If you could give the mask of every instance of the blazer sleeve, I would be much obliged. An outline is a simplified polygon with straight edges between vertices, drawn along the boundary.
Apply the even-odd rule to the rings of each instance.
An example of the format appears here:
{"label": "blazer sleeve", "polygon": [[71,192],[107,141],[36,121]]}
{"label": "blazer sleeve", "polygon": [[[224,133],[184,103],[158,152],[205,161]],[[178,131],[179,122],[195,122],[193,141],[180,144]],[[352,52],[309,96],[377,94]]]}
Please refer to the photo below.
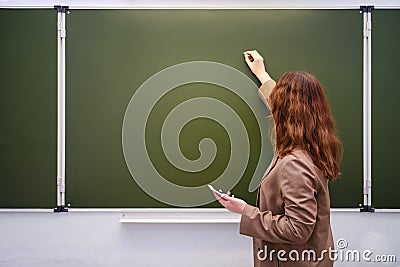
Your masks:
{"label": "blazer sleeve", "polygon": [[271,211],[260,211],[259,208],[247,204],[242,212],[240,226],[240,233],[270,242],[275,243],[285,243],[298,244],[307,242],[313,231],[316,222],[317,212],[317,204],[315,196],[317,191],[314,172],[311,165],[300,158],[291,157],[287,162],[282,162],[283,166],[280,173],[281,193],[284,203],[284,214],[278,214],[274,215]]}
{"label": "blazer sleeve", "polygon": [[269,100],[269,96],[273,88],[275,87],[276,83],[275,81],[271,79],[262,84],[258,90],[258,94],[260,98],[269,109],[270,109]]}

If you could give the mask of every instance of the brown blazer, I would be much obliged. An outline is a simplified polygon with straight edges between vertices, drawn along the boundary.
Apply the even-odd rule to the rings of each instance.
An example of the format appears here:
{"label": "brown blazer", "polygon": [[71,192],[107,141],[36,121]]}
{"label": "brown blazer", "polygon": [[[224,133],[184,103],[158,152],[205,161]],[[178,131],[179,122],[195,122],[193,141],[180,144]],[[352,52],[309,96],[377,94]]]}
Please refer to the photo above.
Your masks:
{"label": "brown blazer", "polygon": [[[273,266],[309,266],[319,266],[324,267],[333,266],[334,247],[330,223],[330,199],[328,187],[328,180],[320,169],[316,167],[306,151],[298,150],[282,158],[275,156],[261,181],[258,192],[256,207],[247,204],[242,212],[239,233],[253,237],[253,248],[254,266],[266,267]],[[270,92],[276,84],[271,80],[262,85],[259,90],[259,94],[264,103],[268,106],[267,100]]]}

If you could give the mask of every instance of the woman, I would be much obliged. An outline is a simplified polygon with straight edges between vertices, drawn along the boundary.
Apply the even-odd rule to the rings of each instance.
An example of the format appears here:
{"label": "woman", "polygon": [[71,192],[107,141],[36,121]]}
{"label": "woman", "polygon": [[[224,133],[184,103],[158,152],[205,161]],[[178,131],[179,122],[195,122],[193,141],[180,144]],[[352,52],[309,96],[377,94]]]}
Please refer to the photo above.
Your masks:
{"label": "woman", "polygon": [[220,197],[215,194],[221,204],[230,211],[241,214],[240,233],[253,237],[254,266],[333,266],[334,247],[330,223],[330,200],[327,181],[336,179],[339,175],[339,170],[338,166],[342,155],[341,143],[335,134],[335,127],[329,107],[321,85],[315,77],[305,72],[287,72],[280,77],[276,83],[271,78],[265,69],[262,56],[256,51],[246,51],[245,60],[251,70],[262,83],[258,93],[262,101],[270,108],[275,125],[275,155],[260,184],[257,197],[256,206],[249,205],[244,201],[228,194],[224,194]]}

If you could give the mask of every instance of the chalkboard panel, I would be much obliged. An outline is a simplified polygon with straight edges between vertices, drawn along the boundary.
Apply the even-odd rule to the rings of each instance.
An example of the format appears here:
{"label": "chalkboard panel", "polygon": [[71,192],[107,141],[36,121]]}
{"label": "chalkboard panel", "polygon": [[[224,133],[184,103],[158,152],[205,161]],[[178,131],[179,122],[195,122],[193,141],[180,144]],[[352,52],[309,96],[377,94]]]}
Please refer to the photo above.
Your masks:
{"label": "chalkboard panel", "polygon": [[1,79],[0,102],[0,208],[51,208],[55,206],[56,200],[56,163],[57,113],[57,69],[57,50],[56,13],[52,10],[6,10],[0,9],[0,67]]}
{"label": "chalkboard panel", "polygon": [[[332,207],[356,207],[361,200],[362,173],[362,16],[355,10],[73,10],[67,17],[67,200],[74,207],[167,207],[171,206],[146,194],[134,179],[124,156],[123,139],[123,126],[129,104],[146,80],[159,72],[181,64],[198,61],[215,63],[241,72],[258,84],[243,62],[242,50],[257,48],[264,56],[271,74],[275,79],[287,70],[303,69],[314,73],[325,87],[345,150],[341,179],[330,184]],[[0,203],[1,208],[50,208],[55,206],[56,170],[56,16],[55,10],[23,10],[1,9],[0,16],[2,90],[0,94]],[[230,147],[231,137],[225,126],[212,118],[198,117],[180,129],[179,143],[182,154],[192,161],[201,156],[198,146],[205,137],[214,140],[217,153],[210,166],[198,172],[189,172],[173,166],[163,152],[162,125],[169,113],[182,103],[192,99],[211,98],[224,103],[232,109],[244,124],[249,144],[249,157],[239,181],[232,191],[252,204],[256,197],[249,189],[253,175],[259,165],[267,165],[272,150],[267,141],[262,149],[262,140],[268,140],[268,129],[261,128],[256,115],[264,114],[266,122],[268,113],[260,102],[247,103],[238,92],[217,84],[202,81],[183,84],[172,89],[157,102],[149,116],[145,132],[147,153],[156,170],[171,183],[187,187],[194,187],[211,182],[224,171],[232,154]],[[378,208],[395,208],[400,205],[396,192],[397,179],[396,170],[397,133],[396,102],[397,97],[396,62],[400,60],[399,37],[393,30],[400,22],[399,10],[373,10],[373,205]],[[219,207],[215,202],[204,207]],[[204,105],[205,110],[211,109],[211,105]]]}
{"label": "chalkboard panel", "polygon": [[[203,115],[191,121],[181,128],[176,139],[182,154],[190,160],[195,160],[200,157],[201,140],[208,137],[214,140],[215,147],[207,141],[209,146],[217,151],[209,167],[195,173],[178,167],[168,161],[161,146],[170,144],[162,142],[162,124],[171,112],[182,103],[195,105],[190,99],[209,98],[222,102],[222,106],[228,106],[244,121],[249,143],[249,159],[241,177],[231,177],[240,180],[231,191],[253,204],[255,200],[255,193],[248,190],[254,172],[259,164],[267,167],[271,152],[270,146],[261,147],[261,140],[268,139],[268,129],[257,127],[257,117],[251,108],[259,110],[263,105],[259,101],[246,106],[241,96],[222,85],[204,81],[183,83],[170,90],[152,105],[145,129],[135,129],[145,137],[146,154],[142,152],[139,146],[128,147],[132,154],[141,153],[143,161],[136,161],[132,171],[128,168],[123,145],[123,126],[132,97],[141,93],[145,102],[147,94],[157,94],[162,86],[153,86],[144,91],[138,88],[153,81],[148,79],[161,71],[170,70],[180,64],[199,61],[220,64],[241,72],[257,83],[244,63],[242,52],[248,49],[258,49],[264,56],[271,75],[276,79],[287,70],[305,70],[314,73],[325,87],[345,150],[341,179],[330,185],[332,202],[332,207],[356,207],[361,200],[362,188],[362,17],[357,10],[73,10],[67,17],[68,38],[67,43],[67,203],[74,207],[171,207],[169,205],[152,197],[143,191],[131,174],[144,167],[145,162],[151,161],[157,171],[169,182],[183,187],[194,187],[209,183],[223,171],[237,145],[230,146],[230,135],[225,126],[214,119]],[[187,76],[173,73],[165,84],[170,84]],[[204,207],[219,207],[218,203],[209,203]],[[203,105],[204,113],[211,109],[211,105]],[[214,72],[216,80],[220,78],[221,72]],[[268,155],[259,162],[261,153]],[[153,179],[153,175],[148,176],[142,179]],[[230,73],[227,77],[240,76]],[[265,110],[265,121],[269,113]],[[242,164],[242,158],[236,164]]]}
{"label": "chalkboard panel", "polygon": [[397,192],[400,185],[399,176],[397,168],[398,164],[398,151],[400,151],[399,137],[400,125],[398,114],[400,91],[398,79],[400,56],[400,37],[398,29],[398,25],[400,25],[400,10],[374,10],[372,20],[373,25],[372,54],[372,119],[373,130],[372,135],[372,179],[373,191],[372,198],[373,206],[379,208],[400,208],[400,199]]}

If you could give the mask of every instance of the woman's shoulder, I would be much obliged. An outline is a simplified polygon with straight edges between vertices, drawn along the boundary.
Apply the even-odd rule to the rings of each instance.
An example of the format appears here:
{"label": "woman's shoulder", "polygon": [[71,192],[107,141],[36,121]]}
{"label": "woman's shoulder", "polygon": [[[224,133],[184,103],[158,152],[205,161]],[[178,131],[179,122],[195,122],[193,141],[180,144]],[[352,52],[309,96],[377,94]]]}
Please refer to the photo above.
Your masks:
{"label": "woman's shoulder", "polygon": [[321,177],[325,177],[325,176],[322,170],[317,167],[314,163],[310,155],[307,151],[298,149],[296,149],[289,154],[283,157],[281,161],[282,166],[291,166],[297,168],[303,169],[307,169],[309,171],[315,176]]}
{"label": "woman's shoulder", "polygon": [[281,158],[282,162],[282,163],[286,163],[286,162],[299,160],[304,162],[308,164],[314,165],[314,164],[311,157],[307,151],[303,150],[295,149],[297,150],[294,150],[288,154]]}

